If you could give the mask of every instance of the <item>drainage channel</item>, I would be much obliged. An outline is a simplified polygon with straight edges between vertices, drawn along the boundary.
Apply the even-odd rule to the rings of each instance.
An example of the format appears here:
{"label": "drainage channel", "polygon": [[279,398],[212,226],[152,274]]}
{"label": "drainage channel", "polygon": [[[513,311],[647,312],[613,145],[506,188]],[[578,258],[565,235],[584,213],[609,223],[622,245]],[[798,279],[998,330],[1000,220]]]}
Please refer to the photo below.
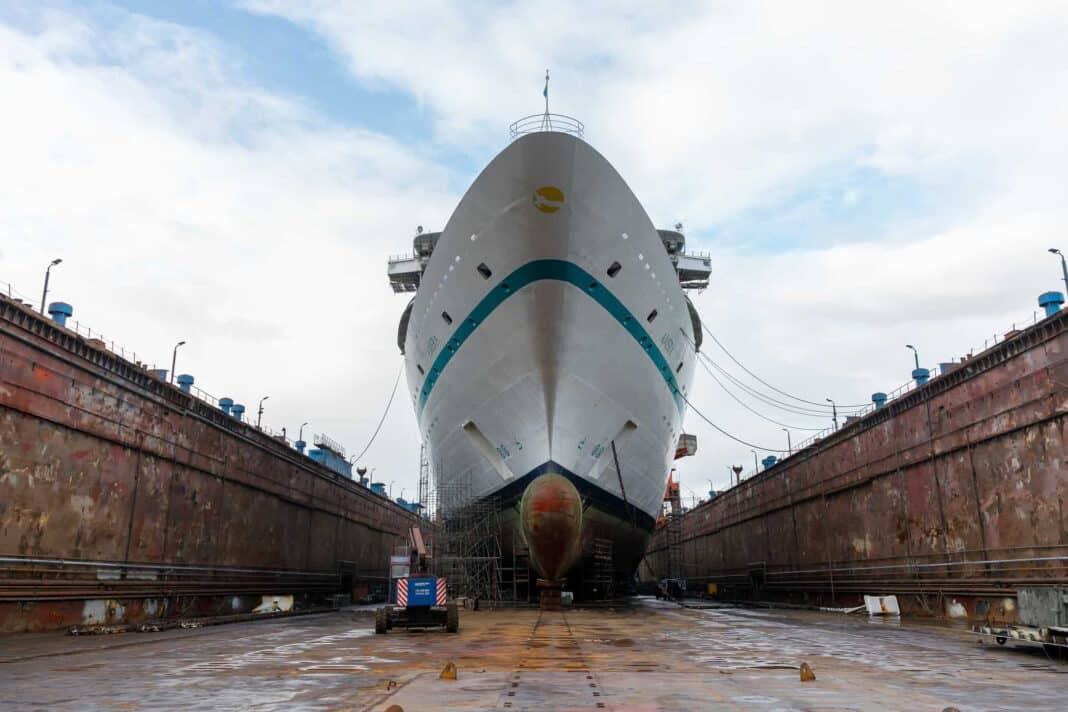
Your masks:
{"label": "drainage channel", "polygon": [[611,709],[604,699],[603,691],[577,641],[564,611],[540,611],[520,658],[510,678],[508,687],[499,700],[496,709],[518,710],[543,710],[548,705],[565,701],[568,709]]}

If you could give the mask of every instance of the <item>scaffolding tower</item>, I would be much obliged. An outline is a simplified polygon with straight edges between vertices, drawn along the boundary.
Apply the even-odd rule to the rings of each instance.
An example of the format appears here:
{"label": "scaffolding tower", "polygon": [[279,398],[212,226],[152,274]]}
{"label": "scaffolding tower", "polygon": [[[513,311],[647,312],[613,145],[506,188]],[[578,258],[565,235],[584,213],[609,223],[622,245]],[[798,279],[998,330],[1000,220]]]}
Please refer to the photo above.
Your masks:
{"label": "scaffolding tower", "polygon": [[420,511],[423,516],[428,516],[432,513],[428,510],[429,503],[430,477],[430,465],[427,452],[426,444],[421,442],[420,455],[418,497],[417,501]]}
{"label": "scaffolding tower", "polygon": [[429,496],[436,527],[431,563],[434,575],[445,577],[450,598],[464,597],[492,604],[499,602],[502,596],[501,575],[502,564],[501,527],[499,516],[499,502],[493,498],[475,498],[470,477],[465,475],[450,479],[448,483],[442,482],[439,476],[435,476],[435,485]]}
{"label": "scaffolding tower", "polygon": [[670,505],[667,521],[668,561],[668,578],[677,579],[682,578],[682,516],[679,484],[672,475],[669,479],[665,499]]}

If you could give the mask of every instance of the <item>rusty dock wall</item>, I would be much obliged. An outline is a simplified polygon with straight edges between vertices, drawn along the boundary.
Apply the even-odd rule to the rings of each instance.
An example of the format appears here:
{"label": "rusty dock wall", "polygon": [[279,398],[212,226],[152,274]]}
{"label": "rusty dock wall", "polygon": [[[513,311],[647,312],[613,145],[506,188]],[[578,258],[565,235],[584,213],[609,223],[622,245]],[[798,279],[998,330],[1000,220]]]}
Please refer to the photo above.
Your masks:
{"label": "rusty dock wall", "polygon": [[[1068,583],[1068,431],[1068,314],[1062,311],[973,358],[686,513],[682,520],[682,573],[693,591],[715,582],[722,597],[784,599],[827,605],[853,605],[864,594],[898,594],[905,610],[960,617],[1014,619],[1017,587]],[[667,530],[657,530],[642,568],[643,576],[668,576]]]}
{"label": "rusty dock wall", "polygon": [[190,613],[246,612],[266,594],[328,595],[387,574],[389,553],[417,517],[392,502],[300,454],[265,433],[152,376],[149,372],[8,299],[0,297],[0,631],[43,629],[84,622],[120,622]]}

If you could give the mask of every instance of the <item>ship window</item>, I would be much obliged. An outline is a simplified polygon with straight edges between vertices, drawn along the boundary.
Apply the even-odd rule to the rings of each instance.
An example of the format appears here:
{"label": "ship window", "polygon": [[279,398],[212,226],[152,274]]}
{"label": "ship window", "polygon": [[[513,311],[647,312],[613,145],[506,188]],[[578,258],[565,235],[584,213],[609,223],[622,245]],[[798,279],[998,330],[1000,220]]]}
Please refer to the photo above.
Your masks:
{"label": "ship window", "polygon": [[614,278],[618,274],[621,269],[621,265],[618,261],[614,261],[609,267],[607,271],[608,276]]}
{"label": "ship window", "polygon": [[657,310],[653,309],[649,314],[647,317],[647,321],[651,323],[652,322],[654,321],[658,314]]}
{"label": "ship window", "polygon": [[448,324],[452,324],[453,320],[451,316],[446,312],[448,311],[443,311],[442,313],[442,317],[444,321]]}
{"label": "ship window", "polygon": [[417,369],[421,375],[424,375],[425,373],[423,368],[421,365],[417,364]]}
{"label": "ship window", "polygon": [[676,373],[679,373],[681,370],[684,364],[684,362],[682,361],[680,361],[676,369]]}
{"label": "ship window", "polygon": [[492,276],[492,272],[488,266],[484,263],[480,263],[476,268],[478,272],[482,275],[484,279],[488,279]]}

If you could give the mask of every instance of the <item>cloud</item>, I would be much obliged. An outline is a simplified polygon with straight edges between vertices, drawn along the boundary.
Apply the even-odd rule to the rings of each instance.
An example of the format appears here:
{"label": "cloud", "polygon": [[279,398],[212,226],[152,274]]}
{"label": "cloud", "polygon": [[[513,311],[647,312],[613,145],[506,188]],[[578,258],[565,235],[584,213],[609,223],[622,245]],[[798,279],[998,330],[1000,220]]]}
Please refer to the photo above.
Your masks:
{"label": "cloud", "polygon": [[[418,149],[354,123],[331,123],[301,98],[262,90],[235,49],[206,32],[115,10],[39,13],[31,29],[0,28],[0,86],[11,109],[0,114],[0,143],[8,168],[0,173],[0,278],[35,286],[48,259],[63,253],[54,295],[75,302],[76,315],[163,361],[177,337],[190,340],[181,358],[207,390],[252,401],[271,393],[266,421],[276,426],[307,421],[357,450],[377,421],[394,377],[396,319],[406,300],[389,293],[383,272],[385,255],[405,249],[414,224],[443,225],[475,171],[504,146],[508,122],[541,109],[542,70],[552,68],[551,107],[585,120],[588,139],[617,167],[659,224],[685,223],[690,248],[712,250],[714,271],[711,289],[694,298],[707,323],[740,360],[782,389],[812,400],[858,403],[907,381],[913,342],[927,365],[990,343],[995,334],[1033,318],[1037,293],[1058,287],[1058,267],[1045,248],[1056,244],[1068,219],[1062,188],[1068,183],[1068,76],[1062,63],[1068,11],[1064,3],[808,3],[536,3],[382,3],[247,1],[240,5],[316,33],[362,87],[412,98],[430,135]],[[412,412],[400,400],[368,458],[400,486],[414,487],[417,437]],[[738,406],[700,371],[693,400],[722,427],[769,448],[786,444],[784,432]],[[703,492],[706,477],[724,485],[726,463],[748,463],[749,449],[721,438],[690,415],[686,424],[701,437],[698,456],[681,464],[686,485]],[[786,423],[812,427],[830,422],[752,405]],[[726,368],[730,361],[706,341],[706,351]]]}
{"label": "cloud", "polygon": [[[244,74],[239,54],[204,32],[118,11],[71,13],[50,11],[34,17],[31,29],[0,25],[0,88],[6,100],[0,119],[0,150],[6,167],[0,173],[0,278],[34,297],[47,261],[61,255],[65,262],[53,271],[51,298],[72,302],[76,319],[146,361],[168,367],[174,342],[188,340],[179,355],[179,371],[192,373],[205,391],[252,405],[270,394],[264,424],[293,431],[303,421],[357,450],[375,427],[400,360],[393,335],[404,300],[391,294],[384,274],[386,255],[404,249],[421,217],[446,215],[456,199],[444,189],[452,175],[384,135],[323,121],[297,98],[266,93]],[[381,438],[406,445],[374,451],[380,471],[415,475],[418,464],[417,435],[413,418],[391,418]]]}

